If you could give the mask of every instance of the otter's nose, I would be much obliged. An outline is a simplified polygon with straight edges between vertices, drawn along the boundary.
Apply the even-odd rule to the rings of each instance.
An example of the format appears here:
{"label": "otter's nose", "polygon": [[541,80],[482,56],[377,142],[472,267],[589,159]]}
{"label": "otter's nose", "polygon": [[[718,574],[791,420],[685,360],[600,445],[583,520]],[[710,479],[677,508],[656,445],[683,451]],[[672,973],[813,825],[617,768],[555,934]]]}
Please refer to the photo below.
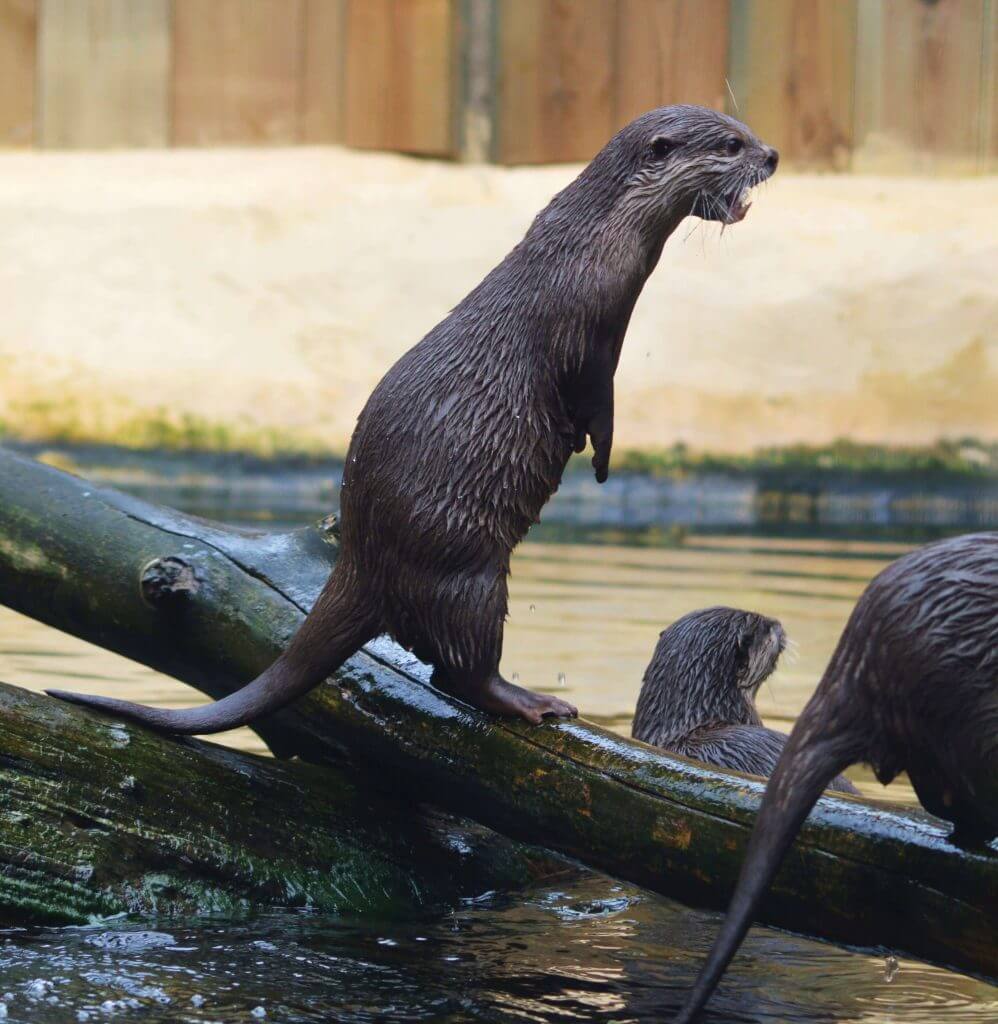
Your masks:
{"label": "otter's nose", "polygon": [[771,175],[776,170],[779,160],[779,152],[773,147],[767,145],[764,149],[766,156],[764,166]]}

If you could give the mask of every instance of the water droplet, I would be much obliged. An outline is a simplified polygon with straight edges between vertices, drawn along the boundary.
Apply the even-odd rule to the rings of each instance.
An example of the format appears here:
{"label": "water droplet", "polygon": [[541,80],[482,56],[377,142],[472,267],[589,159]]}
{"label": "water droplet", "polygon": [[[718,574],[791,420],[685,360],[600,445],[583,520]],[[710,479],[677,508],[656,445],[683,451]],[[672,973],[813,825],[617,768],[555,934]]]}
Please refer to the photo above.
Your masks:
{"label": "water droplet", "polygon": [[532,603],[529,606],[529,611],[532,613],[536,611],[536,605]]}
{"label": "water droplet", "polygon": [[884,972],[884,982],[889,983],[894,981],[900,970],[899,960],[893,955],[888,955],[885,961]]}
{"label": "water droplet", "polygon": [[558,684],[561,688],[566,686],[566,675],[563,671],[558,674]]}
{"label": "water droplet", "polygon": [[511,675],[511,682],[514,684],[518,684],[520,678],[519,673],[514,671]]}

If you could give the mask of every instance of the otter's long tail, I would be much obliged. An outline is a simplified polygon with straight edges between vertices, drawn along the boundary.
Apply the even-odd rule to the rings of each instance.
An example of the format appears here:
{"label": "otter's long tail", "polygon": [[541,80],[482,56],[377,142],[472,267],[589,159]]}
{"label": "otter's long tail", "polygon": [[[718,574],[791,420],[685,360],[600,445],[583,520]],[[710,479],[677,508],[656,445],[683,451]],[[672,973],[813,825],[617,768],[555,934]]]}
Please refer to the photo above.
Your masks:
{"label": "otter's long tail", "polygon": [[799,828],[831,779],[856,759],[842,742],[831,736],[815,735],[822,727],[817,714],[808,715],[810,704],[799,718],[768,784],[748,847],[737,885],[722,928],[689,996],[674,1024],[692,1024],[707,1002],[750,927],[757,907],[778,869]]}
{"label": "otter's long tail", "polygon": [[104,710],[164,732],[187,735],[217,733],[245,725],[279,710],[314,688],[377,633],[378,619],[369,604],[363,602],[354,575],[341,561],[336,567],[312,610],[284,653],[263,673],[241,689],[212,704],[181,710],[158,709],[115,699],[56,690],[46,691],[49,695],[72,703]]}

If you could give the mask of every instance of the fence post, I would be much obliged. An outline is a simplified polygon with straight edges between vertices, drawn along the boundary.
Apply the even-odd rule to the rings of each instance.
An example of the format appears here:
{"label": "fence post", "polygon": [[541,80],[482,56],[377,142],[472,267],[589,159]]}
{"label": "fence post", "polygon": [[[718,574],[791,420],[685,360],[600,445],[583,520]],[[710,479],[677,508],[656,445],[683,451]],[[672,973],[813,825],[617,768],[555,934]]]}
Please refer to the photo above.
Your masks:
{"label": "fence post", "polygon": [[496,0],[463,0],[460,15],[461,22],[459,35],[461,51],[458,113],[459,120],[460,156],[463,161],[473,163],[486,163],[494,160],[494,134],[496,115],[496,68],[497,22]]}

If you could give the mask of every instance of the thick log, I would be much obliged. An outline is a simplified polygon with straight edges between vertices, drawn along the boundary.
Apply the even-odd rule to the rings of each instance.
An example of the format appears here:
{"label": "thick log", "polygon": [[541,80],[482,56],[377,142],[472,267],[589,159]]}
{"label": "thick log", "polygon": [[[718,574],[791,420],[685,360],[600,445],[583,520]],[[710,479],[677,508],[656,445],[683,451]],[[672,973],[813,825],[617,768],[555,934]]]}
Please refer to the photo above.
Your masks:
{"label": "thick log", "polygon": [[[260,726],[259,732],[277,753],[328,763],[351,759],[367,773],[518,838],[524,838],[692,905],[722,907],[731,893],[763,787],[757,780],[712,770],[614,735],[584,721],[550,723],[536,728],[483,715],[431,687],[427,668],[384,639],[357,653],[328,684]],[[217,698],[245,682],[269,663],[301,621],[336,556],[331,524],[279,536],[232,530],[128,497],[0,451],[0,601],[43,621],[162,669]],[[788,857],[759,915],[764,922],[852,945],[887,948],[981,975],[998,975],[998,857],[961,851],[947,842],[947,827],[925,814],[838,796],[820,800]]]}
{"label": "thick log", "polygon": [[558,869],[553,858],[441,814],[420,811],[358,785],[341,770],[248,755],[199,741],[174,742],[147,731],[0,683],[0,926],[83,922],[123,912],[167,914],[241,913],[264,905],[309,907],[329,913],[396,913],[453,905],[462,897],[520,885]]}

